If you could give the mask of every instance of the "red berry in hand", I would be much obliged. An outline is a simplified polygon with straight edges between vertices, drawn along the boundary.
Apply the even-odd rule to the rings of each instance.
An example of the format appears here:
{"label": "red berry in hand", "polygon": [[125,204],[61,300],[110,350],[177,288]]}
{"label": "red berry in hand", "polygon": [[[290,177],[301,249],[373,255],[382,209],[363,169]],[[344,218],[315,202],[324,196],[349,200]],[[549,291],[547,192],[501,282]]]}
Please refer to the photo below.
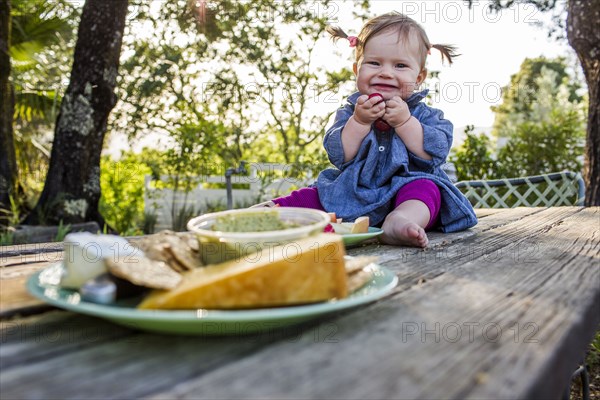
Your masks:
{"label": "red berry in hand", "polygon": [[[385,121],[381,118],[379,118],[379,119],[375,121],[373,125],[377,130],[384,131],[391,129],[391,126]],[[368,98],[370,99],[374,97],[380,97],[381,99],[377,104],[381,103],[384,99],[382,95],[379,93],[371,93]]]}
{"label": "red berry in hand", "polygon": [[373,93],[368,96],[368,99],[370,99],[374,97],[380,97],[381,99],[380,101],[375,104],[377,104],[382,103],[380,102],[384,101],[383,95],[382,95],[379,93]]}

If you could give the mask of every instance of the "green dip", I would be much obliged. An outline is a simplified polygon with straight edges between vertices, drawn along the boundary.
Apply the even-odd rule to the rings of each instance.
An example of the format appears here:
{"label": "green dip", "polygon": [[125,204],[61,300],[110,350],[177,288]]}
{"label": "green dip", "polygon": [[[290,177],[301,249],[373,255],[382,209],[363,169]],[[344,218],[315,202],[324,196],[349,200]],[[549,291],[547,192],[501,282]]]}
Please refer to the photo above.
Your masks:
{"label": "green dip", "polygon": [[294,227],[295,225],[284,223],[279,217],[279,213],[276,211],[264,212],[250,212],[246,213],[238,213],[220,216],[216,220],[211,228],[213,231],[234,232],[259,232],[283,230],[285,229]]}
{"label": "green dip", "polygon": [[[246,212],[239,212],[217,216],[210,229],[214,231],[243,233],[256,232],[279,231],[300,226],[300,224],[294,222],[282,221],[278,211],[274,210],[264,211],[254,211],[250,210]],[[233,259],[241,259],[261,250],[263,244],[260,239],[247,243],[243,242],[239,243],[234,240],[225,240],[203,236],[200,233],[199,237],[201,254],[202,261],[207,265],[216,264]],[[276,233],[272,239],[266,241],[272,245],[279,240]]]}

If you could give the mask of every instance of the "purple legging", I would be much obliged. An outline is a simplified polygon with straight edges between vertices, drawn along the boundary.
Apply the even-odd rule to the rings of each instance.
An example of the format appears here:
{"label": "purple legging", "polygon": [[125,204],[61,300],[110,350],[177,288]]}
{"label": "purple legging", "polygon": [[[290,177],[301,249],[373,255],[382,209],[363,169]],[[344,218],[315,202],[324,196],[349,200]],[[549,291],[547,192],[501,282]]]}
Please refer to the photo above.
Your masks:
{"label": "purple legging", "polygon": [[441,204],[441,195],[438,186],[430,180],[424,179],[418,179],[405,184],[397,193],[394,205],[395,208],[402,203],[408,200],[419,200],[426,204],[430,212],[430,218],[425,230],[432,228],[437,222],[438,217]]}
{"label": "purple legging", "polygon": [[[426,204],[430,212],[430,219],[426,227],[427,230],[436,224],[441,204],[441,195],[439,189],[436,184],[429,180],[425,179],[418,179],[408,183],[399,189],[395,199],[394,206],[396,208],[400,204],[408,200],[419,200]],[[274,199],[273,202],[282,207],[292,207],[311,208],[326,211],[321,204],[316,187],[309,187],[296,190],[286,196]]]}

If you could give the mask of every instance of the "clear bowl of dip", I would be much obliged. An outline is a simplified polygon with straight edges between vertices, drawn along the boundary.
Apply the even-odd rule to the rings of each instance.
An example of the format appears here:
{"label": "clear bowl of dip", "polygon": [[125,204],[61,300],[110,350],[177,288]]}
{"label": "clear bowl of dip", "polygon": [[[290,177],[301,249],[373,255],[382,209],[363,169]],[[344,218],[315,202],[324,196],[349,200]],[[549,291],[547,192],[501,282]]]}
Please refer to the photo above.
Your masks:
{"label": "clear bowl of dip", "polygon": [[213,264],[241,257],[251,259],[251,255],[266,248],[282,245],[323,231],[325,227],[330,221],[329,215],[323,211],[305,208],[285,207],[275,207],[271,208],[257,208],[230,210],[202,215],[191,219],[187,225],[188,230],[196,234],[200,243],[202,260],[207,264]]}

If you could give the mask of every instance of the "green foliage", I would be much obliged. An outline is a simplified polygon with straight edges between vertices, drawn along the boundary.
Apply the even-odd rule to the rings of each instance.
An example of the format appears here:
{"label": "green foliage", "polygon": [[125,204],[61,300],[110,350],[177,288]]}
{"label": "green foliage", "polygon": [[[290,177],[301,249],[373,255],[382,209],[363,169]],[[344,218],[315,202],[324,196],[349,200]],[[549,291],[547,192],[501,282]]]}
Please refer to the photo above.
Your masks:
{"label": "green foliage", "polygon": [[[266,0],[242,2],[224,0],[219,2],[162,2],[160,12],[153,11],[151,2],[139,2],[139,20],[134,22],[124,38],[124,59],[120,84],[124,100],[115,109],[114,122],[132,138],[151,130],[176,137],[188,117],[194,125],[203,120],[213,126],[199,141],[203,142],[202,154],[213,161],[235,166],[240,160],[316,164],[326,161],[320,144],[326,121],[337,105],[319,108],[319,113],[308,112],[310,103],[331,101],[330,93],[337,93],[342,85],[353,77],[349,68],[336,72],[328,72],[314,63],[312,54],[315,42],[324,37],[323,30],[328,21],[328,10],[335,10],[335,4],[329,0],[316,3],[294,0],[283,3]],[[150,36],[139,28],[141,24],[152,27]],[[353,6],[359,9],[369,7],[366,3]]]}
{"label": "green foliage", "polygon": [[143,233],[146,234],[151,234],[155,232],[155,228],[158,218],[156,213],[150,212],[144,212],[142,220],[141,228]]}
{"label": "green foliage", "polygon": [[498,151],[498,172],[500,176],[509,177],[526,176],[568,170],[576,172],[582,170],[582,158],[584,147],[584,136],[585,132],[581,118],[575,111],[565,113],[554,110],[549,122],[535,123],[526,122],[519,125],[515,133],[511,135],[507,144]]}
{"label": "green foliage", "polygon": [[194,206],[185,204],[181,207],[176,209],[174,217],[172,221],[172,229],[177,232],[186,231],[187,229],[187,222],[192,218],[200,214],[200,210],[197,210]]}
{"label": "green foliage", "polygon": [[513,116],[522,120],[513,126],[507,124],[500,129],[508,139],[507,144],[498,151],[499,175],[504,176],[523,176],[540,174],[565,170],[580,171],[582,167],[582,157],[584,149],[585,133],[585,115],[583,108],[586,103],[573,96],[573,88],[576,84],[570,83],[566,77],[559,79],[560,72],[542,65],[537,76],[531,77],[537,89],[537,97],[522,113],[515,112]]}
{"label": "green foliage", "polygon": [[55,118],[62,91],[62,82],[67,75],[73,48],[78,10],[67,1],[32,0],[12,3],[12,31],[10,49],[15,96],[15,122],[19,123],[36,121],[37,123],[48,124]]}
{"label": "green foliage", "polygon": [[475,134],[473,126],[467,126],[465,129],[466,138],[463,144],[452,153],[449,160],[455,164],[457,177],[458,181],[466,180],[489,179],[494,177],[495,162],[492,156],[491,149],[491,143],[489,137],[484,134]]}
{"label": "green foliage", "polygon": [[195,215],[196,211],[185,206],[185,201],[189,192],[198,185],[201,176],[198,172],[203,170],[203,166],[217,158],[211,150],[213,141],[218,140],[215,136],[219,134],[220,125],[211,122],[197,115],[198,120],[181,125],[178,129],[173,132],[171,137],[175,140],[175,146],[166,150],[162,171],[168,176],[168,181],[173,190],[173,198],[180,191],[185,192],[184,206],[179,208],[174,198],[172,202],[171,213],[173,224],[172,229],[176,231],[185,230],[185,225],[190,218]]}
{"label": "green foliage", "polygon": [[577,172],[581,171],[585,140],[585,115],[586,99],[578,96],[576,90],[580,85],[568,76],[564,59],[560,58],[553,60],[540,58],[532,60],[524,60],[521,70],[510,79],[513,85],[524,87],[535,88],[535,92],[524,96],[516,91],[505,91],[504,103],[494,109],[496,116],[494,131],[500,145],[499,149],[492,149],[490,139],[482,135],[475,137],[469,129],[466,139],[462,146],[454,152],[450,159],[456,164],[458,180],[468,180],[519,177],[569,170]]}
{"label": "green foliage", "polygon": [[[548,28],[548,37],[553,37],[558,40],[565,39],[565,30],[567,1],[555,0],[487,0],[487,4],[490,10],[499,13],[504,9],[508,9],[519,5],[520,4],[532,5],[542,12],[548,12],[551,14],[552,24],[546,28]],[[480,0],[465,0],[468,7],[473,7],[474,4],[478,4]]]}
{"label": "green foliage", "polygon": [[18,199],[9,195],[10,209],[6,209],[0,208],[0,221],[2,221],[2,225],[0,228],[0,246],[10,245],[14,244],[14,231],[20,220],[21,206],[18,201]]}
{"label": "green foliage", "polygon": [[122,233],[138,229],[137,225],[142,222],[144,213],[144,176],[151,173],[151,168],[139,161],[136,155],[128,153],[118,163],[106,156],[101,158],[101,188],[102,196],[100,200],[99,208],[108,225]]}
{"label": "green foliage", "polygon": [[519,72],[511,76],[510,84],[502,89],[503,97],[501,105],[491,108],[495,113],[495,120],[492,135],[496,137],[507,137],[516,129],[517,125],[529,121],[542,122],[546,117],[535,110],[540,103],[547,102],[562,91],[565,102],[574,104],[582,102],[582,98],[577,92],[582,86],[567,73],[568,66],[565,58],[548,59],[544,57],[539,57],[532,59],[525,59],[521,65]]}
{"label": "green foliage", "polygon": [[25,190],[23,202],[25,208],[31,209],[42,190],[49,159],[52,136],[52,128],[65,87],[64,83],[69,75],[79,11],[73,3],[67,0],[30,0],[12,2],[11,16],[12,28],[10,51],[12,65],[11,76],[14,87],[15,112],[14,117],[15,150],[19,173],[20,186]]}
{"label": "green foliage", "polygon": [[586,361],[590,364],[594,365],[595,369],[600,367],[600,329],[596,334],[591,344],[589,352]]}
{"label": "green foliage", "polygon": [[0,246],[6,246],[13,245],[14,243],[14,232],[9,230],[8,231],[0,232]]}
{"label": "green foliage", "polygon": [[549,121],[540,123],[526,122],[518,125],[515,132],[511,134],[506,144],[493,154],[490,139],[483,134],[477,135],[467,128],[465,142],[450,155],[449,160],[456,165],[458,180],[470,180],[504,178],[535,175],[566,170],[581,172],[584,146],[585,132],[583,124],[583,117],[575,111],[564,112],[555,109],[552,113]]}
{"label": "green foliage", "polygon": [[62,242],[67,234],[69,233],[71,229],[71,225],[70,224],[64,225],[62,220],[61,219],[57,228],[57,234],[54,240],[54,241],[58,242]]}
{"label": "green foliage", "polygon": [[3,222],[8,227],[14,227],[18,225],[20,221],[21,215],[21,206],[19,203],[19,199],[9,194],[10,209],[0,208],[0,218]]}
{"label": "green foliage", "polygon": [[175,190],[181,190],[188,192],[198,184],[197,180],[198,171],[202,170],[203,165],[215,160],[219,157],[212,151],[214,142],[220,140],[216,137],[222,132],[222,127],[217,124],[213,123],[202,118],[192,123],[191,121],[178,127],[171,136],[174,140],[174,146],[166,150],[164,154],[164,163],[162,169],[162,173],[170,176],[175,182],[173,186]]}
{"label": "green foliage", "polygon": [[[167,175],[168,181],[155,181],[158,188],[168,188],[185,193],[184,204],[188,193],[198,182],[197,176],[222,175],[227,167],[235,166],[242,160],[253,162],[280,162],[294,165],[293,174],[300,175],[307,166],[314,172],[328,163],[320,141],[327,121],[337,106],[329,94],[338,92],[341,86],[352,79],[350,68],[330,73],[315,65],[312,55],[315,42],[322,37],[328,14],[322,11],[335,6],[331,0],[317,3],[295,0],[283,3],[266,0],[242,2],[224,0],[220,2],[163,2],[157,8],[153,2],[133,2],[139,11],[138,18],[126,28],[119,82],[121,101],[113,111],[110,123],[133,139],[149,132],[169,135],[171,146],[165,151],[145,151],[139,159],[149,167],[154,178]],[[191,212],[187,208],[177,209],[172,201],[171,217],[175,225]],[[308,112],[309,104],[328,101],[332,103],[315,114]],[[367,3],[355,7],[368,8]],[[315,6],[322,12],[315,13]]]}

